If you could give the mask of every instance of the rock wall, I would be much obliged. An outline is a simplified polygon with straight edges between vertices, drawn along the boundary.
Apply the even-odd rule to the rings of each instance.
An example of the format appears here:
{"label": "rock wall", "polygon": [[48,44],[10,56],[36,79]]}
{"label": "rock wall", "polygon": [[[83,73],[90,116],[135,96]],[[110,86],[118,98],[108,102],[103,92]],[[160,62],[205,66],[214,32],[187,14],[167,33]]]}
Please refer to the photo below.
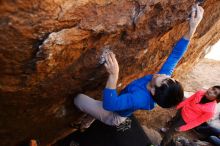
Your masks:
{"label": "rock wall", "polygon": [[[173,45],[187,30],[187,19],[194,0],[119,0],[37,0],[0,0],[0,122],[0,145],[5,146],[18,145],[24,141],[31,138],[36,138],[40,140],[42,145],[48,145],[65,136],[74,130],[69,126],[71,122],[77,120],[80,114],[73,106],[73,96],[80,92],[84,92],[98,99],[101,99],[101,91],[104,87],[107,75],[103,66],[99,64],[100,55],[105,47],[113,50],[116,55],[120,65],[119,91],[130,81],[145,74],[154,73],[158,70],[169,54]],[[204,3],[205,15],[203,20],[199,26],[195,35],[191,42],[189,49],[175,71],[175,76],[179,77],[191,69],[198,59],[204,56],[205,48],[214,43],[220,38],[220,0],[206,0]]]}

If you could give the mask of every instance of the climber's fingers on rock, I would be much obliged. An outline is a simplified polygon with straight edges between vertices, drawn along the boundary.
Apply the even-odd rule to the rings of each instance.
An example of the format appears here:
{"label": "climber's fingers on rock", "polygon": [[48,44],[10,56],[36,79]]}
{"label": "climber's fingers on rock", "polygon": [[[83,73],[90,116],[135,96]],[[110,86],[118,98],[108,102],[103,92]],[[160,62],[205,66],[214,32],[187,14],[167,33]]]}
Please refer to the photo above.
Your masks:
{"label": "climber's fingers on rock", "polygon": [[107,69],[108,69],[110,65],[108,61],[107,62],[107,58],[104,64],[104,65],[106,68]]}
{"label": "climber's fingers on rock", "polygon": [[197,18],[202,18],[203,16],[204,10],[201,6],[197,6]]}
{"label": "climber's fingers on rock", "polygon": [[191,19],[194,19],[196,14],[196,6],[194,5],[192,6]]}
{"label": "climber's fingers on rock", "polygon": [[108,55],[109,64],[112,66],[114,63],[110,52]]}
{"label": "climber's fingers on rock", "polygon": [[105,62],[104,65],[107,70],[109,69],[109,64],[108,66],[107,62]]}
{"label": "climber's fingers on rock", "polygon": [[112,65],[112,61],[109,54],[108,53],[105,57],[106,62],[108,66]]}
{"label": "climber's fingers on rock", "polygon": [[110,54],[112,60],[114,64],[117,64],[118,63],[114,53],[112,51]]}
{"label": "climber's fingers on rock", "polygon": [[190,20],[192,24],[197,24],[194,26],[197,26],[199,24],[203,17],[204,10],[200,5],[199,7],[198,3],[192,6],[192,11]]}

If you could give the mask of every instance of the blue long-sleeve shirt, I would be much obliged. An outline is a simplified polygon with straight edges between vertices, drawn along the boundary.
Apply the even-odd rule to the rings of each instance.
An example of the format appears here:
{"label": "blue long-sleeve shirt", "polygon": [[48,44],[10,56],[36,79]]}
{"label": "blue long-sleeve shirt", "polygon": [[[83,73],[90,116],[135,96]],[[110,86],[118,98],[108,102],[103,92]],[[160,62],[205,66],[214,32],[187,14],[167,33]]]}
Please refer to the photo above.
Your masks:
{"label": "blue long-sleeve shirt", "polygon": [[[103,92],[103,108],[109,111],[115,112],[124,117],[129,116],[135,111],[138,110],[150,110],[154,108],[156,103],[155,102],[152,97],[151,93],[147,90],[146,86],[152,79],[152,75],[147,75],[143,77],[133,81],[124,88],[118,96],[116,89],[111,89],[105,88]],[[171,76],[175,67],[186,51],[189,43],[189,40],[185,40],[184,37],[177,42],[172,51],[172,52],[167,59],[158,73],[159,74],[165,74]]]}

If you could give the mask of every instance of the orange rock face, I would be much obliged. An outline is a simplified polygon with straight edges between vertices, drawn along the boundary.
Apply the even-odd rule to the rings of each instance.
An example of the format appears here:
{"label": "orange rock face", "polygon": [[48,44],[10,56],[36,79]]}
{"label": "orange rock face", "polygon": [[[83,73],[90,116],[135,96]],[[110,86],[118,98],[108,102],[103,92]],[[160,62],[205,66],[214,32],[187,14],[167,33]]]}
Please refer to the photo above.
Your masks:
{"label": "orange rock face", "polygon": [[[119,91],[121,89],[132,80],[145,74],[153,73],[157,71],[165,60],[170,52],[173,45],[187,30],[187,18],[194,0],[184,0],[180,1],[172,0],[141,0],[137,1],[127,0],[82,0],[78,1],[66,0],[31,0],[27,1],[19,0],[2,0],[0,3],[0,115],[0,146],[6,146],[17,145],[26,139],[36,138],[40,140],[42,145],[48,145],[68,134],[74,130],[69,126],[70,122],[77,120],[80,114],[73,106],[73,98],[77,93],[82,92],[86,93],[98,99],[101,99],[101,91],[104,87],[106,80],[107,74],[103,66],[99,64],[100,56],[104,49],[108,48],[114,51],[118,59],[120,67]],[[199,58],[203,56],[206,48],[216,42],[220,37],[220,0],[206,0],[204,4],[205,14],[204,18],[197,30],[194,39],[192,40],[188,51],[176,69],[175,76],[179,77],[188,71],[195,63]]]}

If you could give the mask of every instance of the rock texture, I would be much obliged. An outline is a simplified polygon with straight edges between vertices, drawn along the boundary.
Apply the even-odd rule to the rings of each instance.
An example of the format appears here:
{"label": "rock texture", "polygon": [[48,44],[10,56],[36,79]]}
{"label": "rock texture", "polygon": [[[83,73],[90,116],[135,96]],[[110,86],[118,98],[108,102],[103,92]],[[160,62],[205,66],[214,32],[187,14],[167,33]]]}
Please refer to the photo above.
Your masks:
{"label": "rock texture", "polygon": [[[117,56],[120,66],[120,72],[119,89],[122,89],[130,81],[145,74],[156,72],[165,60],[173,45],[187,30],[187,18],[190,12],[190,8],[195,0],[184,0],[180,1],[174,0],[93,0],[31,0],[27,1],[21,0],[0,0],[0,102],[0,145],[4,146],[19,145],[23,141],[33,137],[39,139],[42,145],[47,145],[52,144],[74,130],[68,124],[77,120],[80,114],[74,107],[72,102],[73,96],[80,92],[85,92],[95,98],[100,98],[106,79],[107,75],[103,66],[99,64],[100,55],[105,48],[109,48],[114,51]],[[185,73],[196,63],[198,59],[204,56],[205,48],[214,43],[220,38],[220,0],[206,0],[204,4],[205,14],[204,18],[198,29],[193,40],[192,40],[188,51],[176,69],[175,76],[179,77]]]}
{"label": "rock texture", "polygon": [[[181,77],[181,80],[184,80],[183,85],[184,87],[185,85],[185,90],[191,92],[195,92],[201,89],[207,89],[213,86],[218,85],[220,84],[220,77],[219,79],[220,73],[220,61],[208,59],[204,58],[206,59],[201,59],[198,64],[197,64],[193,67],[192,71],[185,76]],[[220,53],[219,51],[219,55],[220,57]]]}

